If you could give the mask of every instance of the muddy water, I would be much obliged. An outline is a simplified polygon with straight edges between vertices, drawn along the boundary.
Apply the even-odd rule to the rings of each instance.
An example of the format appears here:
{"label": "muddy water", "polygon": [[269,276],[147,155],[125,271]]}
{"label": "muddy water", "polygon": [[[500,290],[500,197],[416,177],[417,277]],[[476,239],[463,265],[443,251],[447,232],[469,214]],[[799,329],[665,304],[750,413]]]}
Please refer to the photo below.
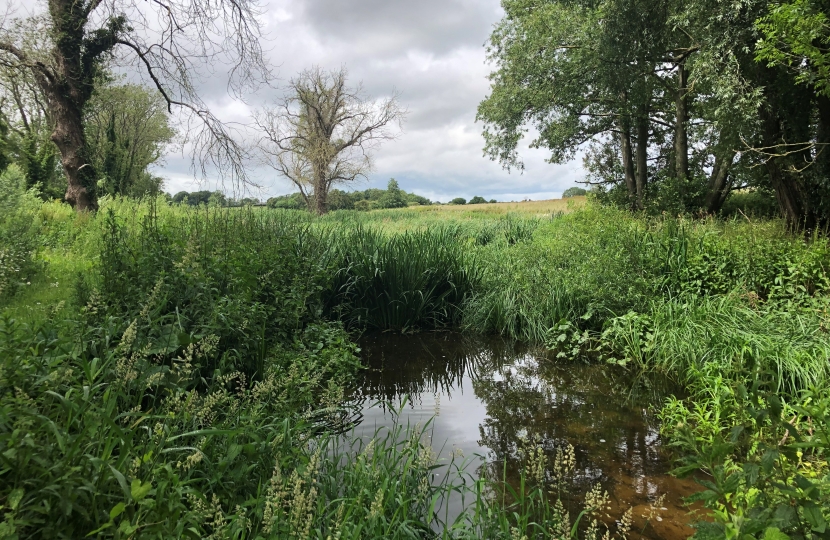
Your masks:
{"label": "muddy water", "polygon": [[[431,443],[442,458],[464,453],[467,473],[501,479],[505,472],[510,483],[517,482],[522,440],[537,440],[552,461],[556,448],[569,443],[575,447],[576,469],[568,491],[571,516],[578,514],[582,495],[598,481],[612,498],[609,524],[633,506],[635,538],[674,540],[692,535],[683,498],[700,489],[692,479],[679,480],[668,474],[670,468],[653,412],[670,390],[652,379],[632,380],[627,374],[610,366],[559,362],[537,356],[518,345],[449,333],[406,335],[379,334],[367,336],[361,342],[362,354],[368,366],[354,394],[363,405],[363,417],[357,431],[365,435],[394,421],[386,401],[397,409],[404,403],[398,422],[423,425],[431,419]],[[450,519],[461,511],[465,502],[455,498],[446,504]]]}

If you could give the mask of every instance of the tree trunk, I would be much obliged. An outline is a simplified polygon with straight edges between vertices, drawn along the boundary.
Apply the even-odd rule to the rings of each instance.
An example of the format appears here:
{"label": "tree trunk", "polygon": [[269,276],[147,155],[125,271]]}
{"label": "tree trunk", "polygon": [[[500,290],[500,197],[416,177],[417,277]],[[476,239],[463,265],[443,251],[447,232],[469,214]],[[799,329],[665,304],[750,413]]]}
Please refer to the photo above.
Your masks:
{"label": "tree trunk", "polygon": [[[769,178],[781,211],[790,227],[812,229],[815,225],[815,217],[809,209],[809,204],[802,183],[798,177],[786,170],[786,164],[784,156],[772,156],[767,158],[765,163]],[[777,145],[782,144],[783,136],[778,115],[767,106],[763,106],[760,111],[763,134],[763,147],[774,153]]]}
{"label": "tree trunk", "polygon": [[687,132],[688,120],[688,103],[687,74],[685,68],[685,61],[678,63],[678,85],[676,99],[676,118],[674,148],[675,152],[675,165],[677,178],[684,181],[688,178],[688,136]]}
{"label": "tree trunk", "polygon": [[51,110],[54,126],[51,138],[58,148],[61,155],[61,163],[67,179],[67,189],[65,195],[65,200],[78,211],[96,211],[98,207],[96,192],[96,178],[94,167],[87,158],[88,153],[82,115],[81,107],[67,99],[63,99],[55,92],[50,92]]}
{"label": "tree trunk", "polygon": [[636,172],[636,203],[638,211],[644,209],[644,196],[647,183],[647,160],[649,125],[647,110],[645,110],[637,117],[637,123]]}
{"label": "tree trunk", "polygon": [[313,196],[314,202],[314,212],[318,215],[323,215],[328,212],[327,205],[328,185],[326,180],[326,176],[327,167],[323,167],[318,165],[315,171],[314,192]]}
{"label": "tree trunk", "polygon": [[635,211],[637,197],[636,182],[634,170],[630,129],[627,124],[621,121],[621,128],[620,137],[622,160],[625,182],[628,191],[631,209]]}
{"label": "tree trunk", "polygon": [[736,153],[735,151],[730,151],[724,154],[716,154],[713,168],[708,182],[706,199],[705,203],[707,213],[712,214],[717,214],[721,209],[725,201],[731,190],[731,180],[729,176],[730,169]]}
{"label": "tree trunk", "polygon": [[818,123],[816,135],[817,148],[816,161],[817,173],[822,178],[826,178],[830,177],[830,98],[824,95],[817,95]]}

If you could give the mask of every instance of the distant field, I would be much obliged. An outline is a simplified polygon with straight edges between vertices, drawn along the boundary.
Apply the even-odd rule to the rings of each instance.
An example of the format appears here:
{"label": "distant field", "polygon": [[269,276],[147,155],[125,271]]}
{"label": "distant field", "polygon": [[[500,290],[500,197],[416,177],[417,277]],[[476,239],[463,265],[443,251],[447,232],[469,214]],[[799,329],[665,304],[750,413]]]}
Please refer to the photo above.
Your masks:
{"label": "distant field", "polygon": [[580,196],[566,199],[556,199],[522,202],[507,202],[466,205],[437,205],[408,207],[411,211],[427,213],[438,212],[470,212],[494,214],[523,213],[540,215],[561,212],[568,212],[581,207],[586,203],[586,197]]}

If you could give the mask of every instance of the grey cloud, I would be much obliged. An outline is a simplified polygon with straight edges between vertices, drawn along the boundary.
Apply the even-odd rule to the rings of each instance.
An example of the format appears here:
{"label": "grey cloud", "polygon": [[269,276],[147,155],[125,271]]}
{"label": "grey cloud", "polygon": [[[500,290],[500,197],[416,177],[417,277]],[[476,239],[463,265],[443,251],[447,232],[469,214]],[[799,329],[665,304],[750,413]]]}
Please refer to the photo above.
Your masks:
{"label": "grey cloud", "polygon": [[498,6],[494,0],[364,0],[354,1],[332,0],[306,0],[295,4],[300,8],[303,20],[307,22],[321,41],[330,43],[334,41],[342,42],[360,52],[383,56],[395,56],[413,48],[444,54],[459,46],[481,46],[487,37]]}

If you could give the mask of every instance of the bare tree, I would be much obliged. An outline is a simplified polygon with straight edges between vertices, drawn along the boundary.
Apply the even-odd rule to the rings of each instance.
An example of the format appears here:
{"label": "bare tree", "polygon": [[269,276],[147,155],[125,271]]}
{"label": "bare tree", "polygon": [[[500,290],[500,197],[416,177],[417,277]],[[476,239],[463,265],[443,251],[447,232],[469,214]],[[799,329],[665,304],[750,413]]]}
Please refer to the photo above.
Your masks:
{"label": "bare tree", "polygon": [[398,130],[392,129],[396,124],[399,128],[406,113],[398,104],[397,94],[377,102],[367,98],[361,84],[354,88],[347,87],[347,72],[344,67],[331,73],[316,67],[303,72],[289,83],[287,97],[276,106],[260,111],[255,122],[264,133],[259,145],[267,162],[281,174],[293,182],[300,191],[310,209],[322,215],[327,211],[327,195],[332,185],[347,183],[366,177],[372,166],[372,152],[381,142],[396,138]]}
{"label": "bare tree", "polygon": [[194,77],[199,68],[230,64],[229,88],[237,93],[269,76],[260,44],[259,7],[254,0],[39,0],[46,7],[44,16],[24,19],[6,16],[0,20],[0,64],[9,68],[29,71],[45,98],[45,106],[52,124],[51,138],[58,148],[68,184],[65,199],[79,211],[97,209],[96,172],[89,158],[84,129],[84,110],[92,95],[96,78],[104,64],[111,61],[139,68],[152,82],[164,98],[170,113],[175,106],[187,114],[188,121],[198,121],[198,130],[189,124],[186,134],[193,151],[193,166],[204,174],[213,165],[221,177],[236,181],[247,181],[242,162],[244,153],[229,128],[210,112],[196,91]]}

